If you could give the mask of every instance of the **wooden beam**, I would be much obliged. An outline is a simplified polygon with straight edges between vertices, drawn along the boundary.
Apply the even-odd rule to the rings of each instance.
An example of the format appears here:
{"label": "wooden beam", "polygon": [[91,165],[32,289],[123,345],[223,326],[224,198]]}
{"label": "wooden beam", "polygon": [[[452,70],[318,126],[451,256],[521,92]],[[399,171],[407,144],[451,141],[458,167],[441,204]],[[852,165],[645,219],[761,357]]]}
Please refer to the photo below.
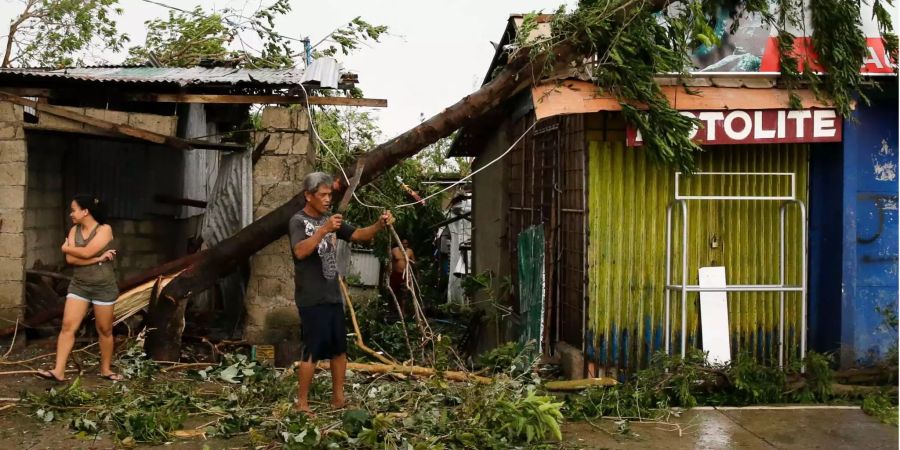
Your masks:
{"label": "wooden beam", "polygon": [[[236,95],[214,94],[176,94],[137,93],[133,94],[124,94],[125,98],[130,101],[146,102],[179,103],[228,104],[306,104],[306,100],[301,96],[275,95]],[[348,106],[371,107],[387,107],[387,99],[381,99],[339,97],[312,96],[307,98],[310,105]]]}
{"label": "wooden beam", "polygon": [[0,100],[6,101],[23,106],[31,107],[38,111],[85,124],[116,135],[126,136],[153,143],[163,145],[182,150],[192,150],[197,148],[221,150],[246,150],[244,146],[237,144],[225,144],[194,140],[188,140],[172,136],[163,135],[147,130],[123,124],[115,123],[81,114],[59,107],[27,99],[4,92],[0,92]]}
{"label": "wooden beam", "polygon": [[207,208],[207,202],[199,200],[185,198],[181,198],[169,195],[163,194],[158,194],[153,197],[154,201],[161,203],[182,206],[188,206],[200,208]]}

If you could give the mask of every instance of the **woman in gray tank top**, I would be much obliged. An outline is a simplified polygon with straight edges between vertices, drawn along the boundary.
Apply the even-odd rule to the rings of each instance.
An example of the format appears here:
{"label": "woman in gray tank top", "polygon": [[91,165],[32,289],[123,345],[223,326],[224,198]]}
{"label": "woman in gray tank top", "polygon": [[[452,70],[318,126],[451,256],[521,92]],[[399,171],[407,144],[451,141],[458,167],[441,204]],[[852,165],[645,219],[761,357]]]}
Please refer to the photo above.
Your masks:
{"label": "woman in gray tank top", "polygon": [[74,225],[70,230],[61,248],[67,262],[73,266],[73,276],[68,289],[61,330],[57,342],[56,364],[53,370],[42,370],[37,373],[40,377],[57,381],[65,381],[65,368],[75,340],[75,335],[90,306],[93,306],[101,356],[100,376],[113,381],[121,380],[122,376],[112,371],[111,364],[114,348],[114,339],[112,335],[115,302],[119,294],[113,262],[116,255],[113,245],[114,239],[112,229],[106,222],[105,208],[101,201],[93,196],[77,195],[70,204],[70,216]]}

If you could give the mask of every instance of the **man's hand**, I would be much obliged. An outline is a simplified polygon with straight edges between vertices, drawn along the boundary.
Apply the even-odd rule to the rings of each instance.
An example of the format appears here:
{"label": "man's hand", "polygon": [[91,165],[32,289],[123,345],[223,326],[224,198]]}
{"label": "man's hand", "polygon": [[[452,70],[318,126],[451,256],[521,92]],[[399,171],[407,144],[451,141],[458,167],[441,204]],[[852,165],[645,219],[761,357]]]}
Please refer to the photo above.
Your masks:
{"label": "man's hand", "polygon": [[390,211],[386,210],[380,217],[380,221],[383,226],[391,225],[395,222],[395,218],[394,217]]}
{"label": "man's hand", "polygon": [[342,224],[343,218],[341,214],[334,214],[327,219],[322,226],[327,233],[336,232],[341,228]]}

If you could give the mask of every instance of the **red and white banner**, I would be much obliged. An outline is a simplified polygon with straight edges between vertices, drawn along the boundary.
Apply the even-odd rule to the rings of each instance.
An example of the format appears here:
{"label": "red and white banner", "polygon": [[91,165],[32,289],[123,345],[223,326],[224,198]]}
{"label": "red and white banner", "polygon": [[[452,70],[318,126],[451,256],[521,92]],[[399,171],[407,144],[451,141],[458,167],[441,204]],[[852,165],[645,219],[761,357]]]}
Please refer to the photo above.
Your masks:
{"label": "red and white banner", "polygon": [[[772,110],[727,110],[705,111],[681,111],[683,115],[698,119],[700,123],[692,132],[690,136],[693,141],[703,145],[748,144],[840,142],[842,138],[842,120],[834,110],[830,109]],[[643,145],[643,140],[640,132],[629,126],[626,131],[626,145],[632,147]]]}

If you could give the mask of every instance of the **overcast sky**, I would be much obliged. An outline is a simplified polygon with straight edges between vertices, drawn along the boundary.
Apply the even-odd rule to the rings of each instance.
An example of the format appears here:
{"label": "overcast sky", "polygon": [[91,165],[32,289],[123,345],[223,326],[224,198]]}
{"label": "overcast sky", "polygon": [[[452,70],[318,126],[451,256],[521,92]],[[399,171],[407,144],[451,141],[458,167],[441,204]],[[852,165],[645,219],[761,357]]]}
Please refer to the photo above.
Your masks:
{"label": "overcast sky", "polygon": [[[347,68],[359,74],[360,86],[368,98],[387,98],[389,107],[376,110],[386,139],[418,124],[421,113],[429,116],[439,112],[479,86],[487,70],[493,51],[489,41],[498,41],[510,14],[542,10],[551,13],[561,4],[574,5],[574,0],[506,0],[418,1],[402,0],[378,1],[352,0],[311,2],[292,0],[293,11],[277,23],[279,33],[298,38],[309,36],[313,44],[342,24],[357,16],[375,24],[389,26],[391,34],[378,43],[341,58]],[[143,24],[145,20],[167,15],[166,8],[148,3],[143,0],[119,0],[126,14],[118,19],[121,30],[129,34],[134,45],[144,40]],[[255,10],[260,0],[158,0],[163,3],[187,9],[199,4],[207,8],[242,7]],[[4,35],[8,24],[21,10],[22,0],[0,0],[0,35]],[[125,56],[104,55],[111,62],[120,62]]]}

